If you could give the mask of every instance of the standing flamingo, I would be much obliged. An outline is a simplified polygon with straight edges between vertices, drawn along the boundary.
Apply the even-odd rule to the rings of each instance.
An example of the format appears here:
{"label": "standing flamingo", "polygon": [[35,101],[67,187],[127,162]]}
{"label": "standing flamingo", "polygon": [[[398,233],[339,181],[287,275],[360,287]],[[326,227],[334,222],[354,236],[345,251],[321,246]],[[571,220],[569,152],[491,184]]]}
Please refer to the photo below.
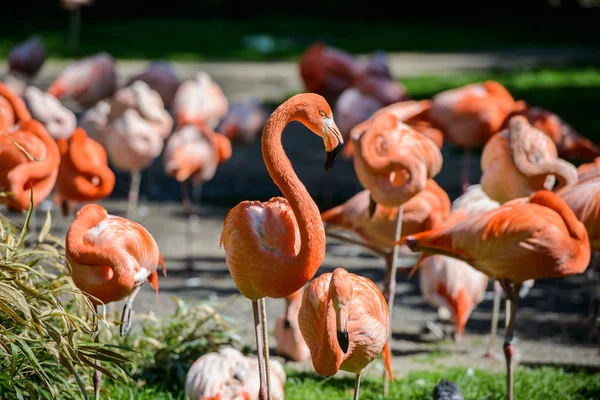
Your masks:
{"label": "standing flamingo", "polygon": [[163,154],[165,171],[168,175],[173,177],[181,184],[183,196],[183,204],[184,212],[191,214],[192,203],[187,186],[190,180],[194,186],[199,186],[213,178],[218,166],[229,160],[232,152],[229,138],[215,132],[206,125],[201,126],[190,124],[182,127],[175,131],[168,140]]}
{"label": "standing flamingo", "polygon": [[179,79],[167,61],[162,60],[153,62],[148,65],[147,69],[130,77],[125,84],[125,86],[129,86],[136,81],[141,81],[146,83],[149,87],[160,95],[165,107],[167,108],[171,108],[177,91],[181,83]]}
{"label": "standing flamingo", "polygon": [[115,175],[109,167],[106,151],[99,143],[89,138],[83,128],[77,128],[69,139],[62,139],[57,142],[61,157],[56,186],[56,193],[62,206],[63,216],[70,215],[71,202],[88,202],[103,199],[112,193],[115,183]]}
{"label": "standing flamingo", "polygon": [[9,73],[5,81],[6,85],[18,95],[23,95],[26,88],[31,81],[38,73],[46,59],[46,52],[43,44],[38,36],[34,36],[29,39],[14,46],[8,55]]}
{"label": "standing flamingo", "polygon": [[69,96],[78,102],[82,107],[87,108],[94,106],[97,102],[113,95],[117,86],[116,69],[114,59],[107,53],[103,52],[76,61],[68,65],[50,85],[47,92],[59,99]]}
{"label": "standing flamingo", "polygon": [[503,203],[516,198],[529,196],[532,192],[543,189],[552,189],[554,185],[554,179],[557,179],[559,188],[577,181],[578,177],[576,168],[571,164],[557,157],[557,151],[554,142],[545,134],[530,125],[523,116],[515,116],[510,122],[509,128],[499,132],[491,138],[485,146],[481,159],[481,167],[482,171],[481,186],[491,199]]}
{"label": "standing flamingo", "polygon": [[511,94],[499,83],[495,81],[488,81],[480,83],[471,84],[441,92],[433,96],[431,106],[427,113],[428,121],[432,123],[435,127],[443,132],[447,141],[453,145],[464,149],[462,179],[462,190],[469,186],[469,175],[471,151],[483,147],[489,138],[499,130],[508,113],[512,111],[515,106],[515,101]]}
{"label": "standing flamingo", "polygon": [[[67,231],[65,253],[71,272],[71,276],[75,285],[90,296],[97,309],[98,305],[106,304],[128,298],[123,310],[120,332],[124,336],[130,329],[133,302],[142,285],[148,281],[158,294],[158,279],[157,268],[160,264],[166,275],[166,270],[156,242],[150,233],[143,227],[135,222],[108,214],[104,208],[94,203],[85,206],[77,213],[73,222]],[[95,400],[99,399],[101,372],[96,370],[94,380]],[[98,340],[98,324],[96,324],[95,340]]]}
{"label": "standing flamingo", "polygon": [[220,86],[205,72],[198,72],[195,78],[186,81],[181,84],[176,93],[173,102],[173,111],[178,125],[181,126],[191,123],[198,123],[205,124],[214,129],[227,114],[229,107],[229,103]]}
{"label": "standing flamingo", "polygon": [[260,400],[270,398],[268,386],[268,352],[265,301],[265,297],[280,298],[287,297],[305,285],[314,275],[324,259],[326,247],[326,239],[318,208],[308,192],[295,173],[282,147],[281,136],[286,125],[292,121],[298,121],[323,139],[326,152],[325,171],[329,170],[335,163],[343,146],[343,140],[333,119],[330,106],[323,97],[310,93],[296,95],[285,101],[273,112],[267,121],[261,138],[263,157],[268,172],[285,197],[274,198],[264,203],[257,201],[244,201],[229,211],[225,219],[220,242],[225,249],[227,264],[235,285],[244,296],[252,301],[255,325],[255,331],[261,376]]}
{"label": "standing flamingo", "polygon": [[303,287],[291,295],[285,298],[285,312],[279,316],[275,323],[274,334],[277,344],[276,350],[279,355],[293,361],[301,362],[307,360],[310,356],[310,352],[300,330],[298,320],[298,315],[304,292]]}
{"label": "standing flamingo", "polygon": [[[48,197],[56,182],[60,160],[60,154],[56,143],[44,128],[42,124],[35,120],[31,119],[20,123],[19,127],[0,135],[0,186],[9,192],[9,196],[0,198],[0,202],[7,204],[9,208],[18,211],[28,210],[30,204],[31,189],[33,193],[33,207],[35,207]],[[23,148],[29,155],[22,151]],[[30,154],[34,159],[29,158]]]}
{"label": "standing flamingo", "polygon": [[[532,279],[559,277],[582,273],[586,268],[590,260],[590,246],[587,233],[584,226],[576,217],[564,200],[552,192],[544,190],[533,193],[529,198],[519,198],[478,216],[463,218],[436,229],[405,237],[400,240],[398,244],[405,244],[415,251],[420,251],[430,254],[441,254],[456,258],[468,263],[491,278],[499,280],[511,304],[510,320],[505,333],[504,351],[507,368],[507,400],[513,400],[513,372],[512,359],[514,351],[513,338],[519,291],[523,282]],[[413,270],[419,267],[418,263]]]}
{"label": "standing flamingo", "polygon": [[332,376],[340,370],[356,373],[354,400],[359,398],[360,377],[363,369],[382,352],[388,374],[392,377],[389,342],[390,334],[390,318],[387,304],[376,284],[367,278],[350,273],[342,268],[337,268],[331,273],[324,273],[310,283],[306,289],[298,317],[301,332],[310,350],[313,366],[316,372],[325,376]]}
{"label": "standing flamingo", "polygon": [[[185,391],[190,400],[256,400],[258,395],[260,382],[256,375],[259,367],[256,358],[245,356],[238,350],[230,347],[225,347],[216,352],[204,354],[193,363],[186,376]],[[272,364],[271,379],[273,383],[273,394],[276,399],[283,399],[286,374],[281,364],[275,360]]]}
{"label": "standing flamingo", "polygon": [[34,86],[29,86],[25,92],[23,98],[33,118],[37,120],[43,124],[48,132],[55,140],[64,139],[68,139],[73,133],[77,125],[77,120],[75,114],[67,108],[56,98],[52,95],[42,91]]}

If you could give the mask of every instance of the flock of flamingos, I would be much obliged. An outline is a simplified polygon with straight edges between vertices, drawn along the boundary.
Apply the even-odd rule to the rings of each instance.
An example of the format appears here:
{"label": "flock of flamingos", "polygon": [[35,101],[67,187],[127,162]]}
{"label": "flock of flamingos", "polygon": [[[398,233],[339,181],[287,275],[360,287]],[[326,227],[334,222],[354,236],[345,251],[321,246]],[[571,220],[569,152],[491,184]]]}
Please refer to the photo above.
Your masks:
{"label": "flock of flamingos", "polygon": [[[120,333],[128,333],[133,299],[146,281],[158,291],[158,265],[166,272],[156,240],[134,220],[141,171],[162,153],[166,173],[182,184],[185,208],[191,207],[187,184],[199,185],[211,179],[219,165],[231,158],[231,141],[249,142],[260,138],[265,167],[283,195],[266,201],[244,201],[229,211],[224,221],[221,242],[232,279],[241,293],[252,302],[258,359],[246,357],[232,348],[202,356],[189,370],[186,393],[192,399],[282,399],[285,373],[279,364],[269,360],[265,297],[286,299],[286,313],[278,319],[274,330],[279,353],[298,362],[310,358],[317,373],[329,377],[342,370],[356,374],[354,398],[358,398],[362,370],[382,353],[385,362],[384,393],[392,376],[389,345],[398,259],[402,253],[419,253],[420,283],[423,297],[456,325],[454,338],[459,341],[473,308],[482,301],[490,278],[497,282],[494,316],[496,322],[501,288],[506,296],[508,320],[504,343],[507,373],[507,399],[513,400],[513,340],[519,295],[537,279],[581,274],[590,266],[591,251],[600,247],[600,149],[552,112],[516,100],[500,83],[488,81],[444,91],[427,100],[412,101],[400,83],[393,80],[383,54],[376,53],[366,62],[319,43],[309,46],[298,65],[307,92],[285,100],[270,116],[253,100],[230,105],[219,86],[204,72],[182,83],[165,62],[158,62],[117,88],[114,59],[104,52],[69,64],[45,92],[29,84],[45,62],[45,51],[38,38],[21,43],[9,54],[10,72],[0,90],[0,186],[6,192],[0,201],[17,212],[53,197],[66,217],[79,208],[66,235],[66,259],[70,265],[73,282],[99,305],[126,299]],[[326,172],[334,175],[337,156],[352,158],[359,182],[365,189],[343,204],[321,213],[285,155],[280,138],[290,121],[298,121],[324,141]],[[367,248],[384,258],[387,268],[383,291],[373,281],[339,268],[313,279],[325,258],[327,235]],[[433,180],[443,167],[441,148],[444,141],[464,149],[463,195],[451,203],[447,193]],[[116,182],[110,166],[132,174],[127,218],[111,215],[95,202],[110,195]],[[483,148],[481,184],[471,185],[467,174],[470,150]],[[61,100],[71,98],[85,112],[78,118]],[[99,399],[101,374],[94,374],[95,397]],[[564,159],[590,161],[577,168]]]}

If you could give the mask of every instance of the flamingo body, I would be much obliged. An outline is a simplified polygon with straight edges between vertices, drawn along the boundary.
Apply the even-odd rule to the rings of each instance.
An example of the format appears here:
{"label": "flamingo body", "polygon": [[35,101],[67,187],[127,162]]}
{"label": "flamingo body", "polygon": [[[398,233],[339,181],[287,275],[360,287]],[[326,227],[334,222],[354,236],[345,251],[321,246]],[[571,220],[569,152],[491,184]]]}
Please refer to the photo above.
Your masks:
{"label": "flamingo body", "polygon": [[231,140],[246,143],[252,142],[261,133],[268,115],[257,98],[250,98],[233,104],[232,103],[227,114],[220,124],[218,130]]}
{"label": "flamingo body", "polygon": [[159,94],[166,108],[171,108],[177,91],[181,83],[179,79],[166,61],[157,61],[149,64],[146,70],[129,78],[125,85],[125,86],[129,86],[136,81],[143,81],[153,90]]}
{"label": "flamingo body", "polygon": [[75,114],[70,110],[61,104],[57,98],[50,94],[42,91],[36,87],[31,86],[26,89],[23,97],[27,106],[31,113],[33,118],[41,122],[45,127],[50,135],[56,140],[69,138],[73,133],[77,125],[77,120]]}
{"label": "flamingo body", "polygon": [[182,126],[187,124],[194,123],[206,124],[213,129],[217,127],[218,123],[226,116],[229,108],[229,103],[220,86],[205,72],[199,72],[194,79],[187,80],[180,85],[175,95],[173,103],[173,109],[178,125]]}

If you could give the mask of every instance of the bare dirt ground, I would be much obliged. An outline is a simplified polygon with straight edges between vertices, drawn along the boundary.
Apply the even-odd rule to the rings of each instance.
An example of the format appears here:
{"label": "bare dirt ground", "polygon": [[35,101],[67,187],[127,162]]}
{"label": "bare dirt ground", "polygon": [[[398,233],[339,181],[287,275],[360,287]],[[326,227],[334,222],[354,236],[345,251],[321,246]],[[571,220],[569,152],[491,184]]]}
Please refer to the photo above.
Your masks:
{"label": "bare dirt ground", "polygon": [[[219,242],[223,219],[227,211],[241,199],[264,200],[281,194],[269,177],[262,161],[260,142],[244,146],[234,145],[232,159],[219,168],[214,179],[203,187],[199,215],[190,219],[181,214],[179,185],[164,175],[160,158],[143,173],[140,206],[137,218],[156,238],[168,268],[168,277],[160,279],[160,304],[149,287],[145,286],[136,299],[135,308],[138,313],[151,311],[163,316],[175,308],[170,296],[213,302],[224,315],[231,317],[233,326],[248,343],[254,347],[251,303],[239,294],[230,277]],[[538,281],[520,305],[517,327],[517,345],[521,364],[581,366],[600,371],[600,359],[597,341],[587,329],[583,320],[587,317],[589,296],[582,276],[567,279]],[[471,315],[462,344],[434,340],[431,335],[421,333],[424,324],[437,318],[437,312],[424,302],[419,292],[418,275],[410,280],[399,274],[393,319],[393,369],[400,374],[416,369],[432,368],[439,365],[457,365],[502,370],[505,362],[483,358],[488,340],[492,306],[491,292]],[[351,161],[341,159],[329,173],[323,172],[324,153],[321,141],[294,122],[284,133],[283,144],[299,176],[315,199],[322,211],[349,198],[361,189],[356,179]],[[253,94],[265,100],[279,100],[288,93],[300,90],[295,64],[287,63],[231,63],[227,64],[174,64],[183,79],[199,69],[214,74],[215,80],[223,86],[226,95],[232,98]],[[439,73],[477,68],[506,68],[532,64],[559,65],[570,60],[567,53],[550,55],[528,54],[504,55],[499,54],[458,55],[400,55],[391,57],[393,71],[398,75],[431,72]],[[355,246],[341,245],[334,240],[328,240],[327,256],[318,274],[342,267],[371,279],[380,286],[383,281],[383,261]],[[462,152],[444,145],[444,167],[436,179],[453,200],[458,195]],[[129,181],[127,174],[117,172],[117,188],[112,197],[101,203],[113,214],[124,215],[126,194]],[[48,85],[64,64],[48,63],[37,83],[42,87]],[[267,299],[269,327],[273,328],[275,319],[283,310],[284,300]],[[121,78],[143,67],[145,62],[119,62]],[[61,218],[55,210],[55,233],[63,236],[72,218]],[[479,157],[474,155],[470,166],[472,182],[478,182],[480,176]],[[500,354],[504,323],[503,313],[494,349]],[[310,362],[290,365],[296,368],[312,369]],[[380,361],[368,368],[373,372],[383,369]],[[45,214],[39,209],[36,223],[41,226]],[[21,215],[9,214],[17,221],[23,219]],[[270,337],[271,348],[275,346],[274,337]],[[405,259],[406,265],[411,265],[413,259]]]}

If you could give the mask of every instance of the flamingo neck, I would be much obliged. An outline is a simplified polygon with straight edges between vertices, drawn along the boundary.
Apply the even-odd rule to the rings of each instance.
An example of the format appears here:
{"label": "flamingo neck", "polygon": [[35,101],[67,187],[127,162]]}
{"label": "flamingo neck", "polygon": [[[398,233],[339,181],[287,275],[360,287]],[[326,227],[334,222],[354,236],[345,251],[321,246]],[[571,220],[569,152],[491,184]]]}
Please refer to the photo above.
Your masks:
{"label": "flamingo neck", "polygon": [[306,114],[304,105],[300,102],[291,101],[287,106],[281,107],[274,112],[265,125],[263,134],[261,139],[263,158],[268,172],[274,182],[279,188],[290,205],[297,222],[301,240],[300,250],[292,262],[295,266],[294,270],[304,282],[312,278],[324,259],[325,253],[325,233],[319,210],[303,184],[297,176],[290,161],[286,155],[281,142],[282,133],[287,124],[292,121],[301,121],[300,117]]}
{"label": "flamingo neck", "polygon": [[337,341],[336,320],[336,315],[332,300],[328,299],[325,320],[327,322],[323,329],[321,336],[321,341],[318,352],[314,358],[313,365],[317,373],[318,373],[324,376],[331,376],[337,373],[344,359],[344,355]]}

